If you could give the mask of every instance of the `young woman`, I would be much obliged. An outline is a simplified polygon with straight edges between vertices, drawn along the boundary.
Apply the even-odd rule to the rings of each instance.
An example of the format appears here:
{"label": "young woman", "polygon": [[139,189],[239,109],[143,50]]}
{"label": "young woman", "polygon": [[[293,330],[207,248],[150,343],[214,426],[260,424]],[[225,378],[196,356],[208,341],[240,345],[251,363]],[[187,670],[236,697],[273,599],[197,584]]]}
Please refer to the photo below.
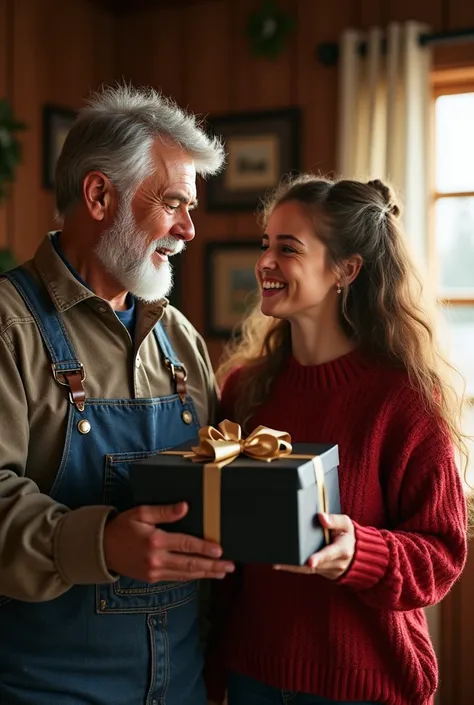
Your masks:
{"label": "young woman", "polygon": [[251,564],[219,585],[207,669],[209,699],[220,703],[227,689],[228,705],[310,705],[336,703],[374,703],[390,705],[429,705],[437,686],[437,667],[423,608],[441,601],[461,572],[466,559],[466,507],[461,479],[455,461],[455,449],[465,450],[458,424],[460,403],[442,373],[443,362],[436,349],[432,324],[420,303],[420,287],[407,253],[398,219],[399,210],[388,187],[381,182],[332,181],[307,174],[284,182],[265,207],[261,256],[255,268],[262,295],[259,307],[244,323],[243,334],[219,372],[225,381],[222,392],[222,416],[241,423],[247,433],[260,424],[289,432],[294,442],[338,442],[340,455],[339,480],[343,515],[319,516],[322,525],[331,528],[332,542],[310,558],[303,568]]}

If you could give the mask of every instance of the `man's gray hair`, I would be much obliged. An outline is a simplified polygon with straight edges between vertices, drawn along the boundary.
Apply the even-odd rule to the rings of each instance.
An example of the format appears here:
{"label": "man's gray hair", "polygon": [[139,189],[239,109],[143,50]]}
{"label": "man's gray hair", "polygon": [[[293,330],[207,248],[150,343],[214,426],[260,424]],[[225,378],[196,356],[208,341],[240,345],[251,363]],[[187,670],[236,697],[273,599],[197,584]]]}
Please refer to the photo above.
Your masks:
{"label": "man's gray hair", "polygon": [[216,173],[223,167],[225,156],[222,141],[217,137],[208,135],[196,116],[181,109],[173,100],[150,88],[136,88],[125,85],[105,86],[93,95],[79,114],[66,139],[56,167],[56,203],[58,214],[62,217],[69,208],[81,199],[84,178],[90,171],[99,171],[108,177],[121,194],[133,192],[147,175],[152,173],[151,147],[157,138],[171,140],[194,159],[197,173],[205,177]]}

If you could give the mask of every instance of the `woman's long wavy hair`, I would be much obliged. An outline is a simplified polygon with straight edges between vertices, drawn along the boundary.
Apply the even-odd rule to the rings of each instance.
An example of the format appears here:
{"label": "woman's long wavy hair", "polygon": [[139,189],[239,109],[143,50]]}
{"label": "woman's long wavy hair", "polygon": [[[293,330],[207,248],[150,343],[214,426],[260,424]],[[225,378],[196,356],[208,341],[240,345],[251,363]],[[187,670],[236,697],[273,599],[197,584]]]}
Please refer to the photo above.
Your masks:
{"label": "woman's long wavy hair", "polygon": [[[419,390],[428,407],[434,410],[445,425],[464,463],[466,477],[468,452],[465,435],[461,432],[461,418],[464,396],[449,380],[453,370],[439,352],[428,306],[422,302],[422,286],[407,250],[398,217],[400,210],[388,186],[378,180],[365,183],[349,180],[333,180],[308,174],[285,179],[265,203],[262,212],[263,227],[273,211],[280,205],[290,201],[299,203],[307,212],[314,224],[314,231],[326,246],[329,263],[342,272],[341,323],[348,336],[369,354],[405,369],[412,386]],[[291,350],[290,322],[262,315],[259,303],[244,321],[240,333],[227,348],[216,376],[220,382],[235,368],[242,367],[235,406],[235,419],[246,426],[259,405],[265,401],[275,378]],[[357,277],[348,287],[344,286],[344,261],[356,255],[362,257],[362,267]]]}

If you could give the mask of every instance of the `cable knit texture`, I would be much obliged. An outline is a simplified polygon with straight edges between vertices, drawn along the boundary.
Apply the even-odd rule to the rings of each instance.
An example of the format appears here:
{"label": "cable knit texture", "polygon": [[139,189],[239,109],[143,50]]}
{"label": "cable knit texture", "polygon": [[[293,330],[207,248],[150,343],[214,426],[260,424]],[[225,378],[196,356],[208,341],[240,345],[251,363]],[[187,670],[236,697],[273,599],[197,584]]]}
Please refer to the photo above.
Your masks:
{"label": "cable knit texture", "polygon": [[[340,459],[339,476],[342,511],[354,521],[356,541],[355,555],[347,572],[336,582],[314,575],[298,575],[276,571],[265,565],[244,566],[216,586],[206,676],[210,700],[222,700],[225,687],[225,669],[230,669],[282,689],[315,694],[334,700],[369,701],[391,705],[431,705],[437,685],[437,663],[430,641],[423,608],[441,601],[457,578],[466,560],[466,512],[462,484],[453,457],[453,448],[440,424],[409,384],[405,372],[369,361],[359,350],[319,366],[302,366],[290,356],[268,399],[252,420],[252,427],[262,424],[291,433],[293,442],[335,442],[339,444]],[[222,418],[235,419],[233,411],[236,389],[241,372],[237,370],[228,377],[222,393]]]}

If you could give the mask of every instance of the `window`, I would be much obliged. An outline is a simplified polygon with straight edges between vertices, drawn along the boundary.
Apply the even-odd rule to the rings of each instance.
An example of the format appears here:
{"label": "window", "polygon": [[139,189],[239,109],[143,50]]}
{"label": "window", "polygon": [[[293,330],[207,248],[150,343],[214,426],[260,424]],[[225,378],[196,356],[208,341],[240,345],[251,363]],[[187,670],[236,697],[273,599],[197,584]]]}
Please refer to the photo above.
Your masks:
{"label": "window", "polygon": [[457,85],[450,82],[435,86],[434,119],[434,152],[435,162],[432,257],[432,267],[436,280],[436,290],[442,313],[442,343],[454,365],[458,368],[465,378],[467,395],[474,400],[474,79]]}

